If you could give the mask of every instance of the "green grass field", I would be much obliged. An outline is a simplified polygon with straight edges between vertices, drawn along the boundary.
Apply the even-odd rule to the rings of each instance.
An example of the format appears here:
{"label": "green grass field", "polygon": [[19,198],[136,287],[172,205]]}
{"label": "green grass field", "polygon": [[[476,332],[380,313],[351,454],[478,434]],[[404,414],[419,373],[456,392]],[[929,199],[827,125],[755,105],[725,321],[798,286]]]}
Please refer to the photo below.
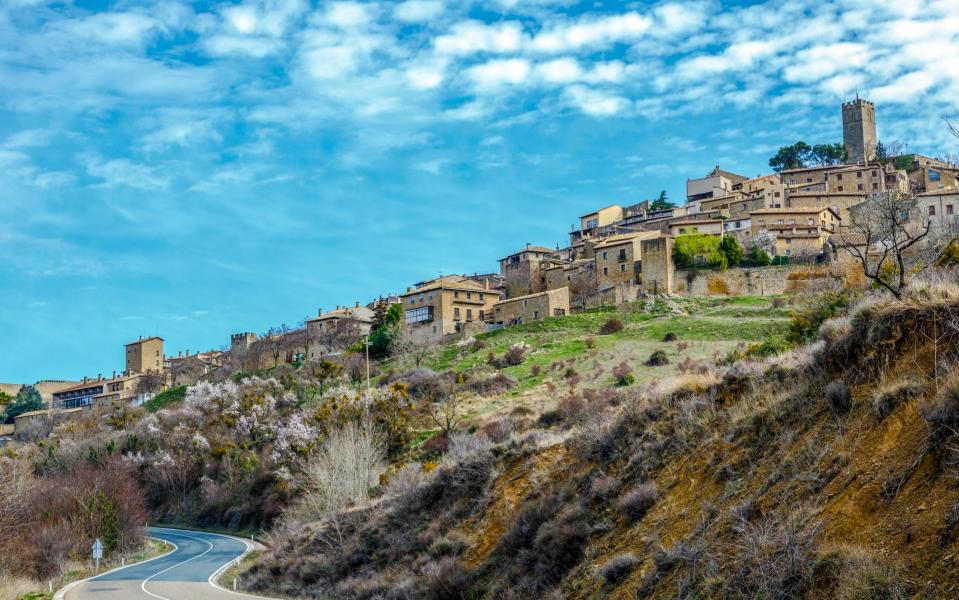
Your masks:
{"label": "green grass field", "polygon": [[[546,381],[552,381],[559,392],[568,389],[564,375],[571,368],[580,376],[579,389],[608,387],[616,383],[611,373],[613,367],[623,361],[631,366],[637,383],[676,374],[678,363],[685,360],[712,359],[724,356],[739,344],[781,339],[787,329],[789,309],[774,307],[769,297],[676,299],[675,304],[684,314],[676,314],[661,300],[657,300],[651,312],[642,312],[637,305],[621,311],[609,308],[563,317],[556,317],[477,335],[488,346],[476,351],[450,344],[439,350],[428,366],[438,371],[450,369],[457,371],[485,367],[490,351],[499,357],[513,344],[523,342],[531,346],[522,365],[502,369],[503,373],[517,380],[519,385],[510,393],[514,397],[537,393]],[[598,335],[603,322],[614,316],[626,325],[622,331],[608,335]],[[664,350],[670,362],[667,366],[649,367],[644,364],[655,350]],[[670,332],[676,335],[677,341],[664,342],[663,338]]]}

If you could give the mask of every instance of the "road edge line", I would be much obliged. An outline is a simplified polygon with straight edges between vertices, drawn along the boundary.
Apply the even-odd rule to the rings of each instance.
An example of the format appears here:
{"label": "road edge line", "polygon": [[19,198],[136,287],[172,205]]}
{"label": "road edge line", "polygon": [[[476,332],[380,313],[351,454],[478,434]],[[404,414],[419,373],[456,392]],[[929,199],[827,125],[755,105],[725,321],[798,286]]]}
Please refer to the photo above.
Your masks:
{"label": "road edge line", "polygon": [[164,557],[176,551],[179,547],[170,541],[148,535],[148,539],[153,539],[173,546],[173,549],[157,556],[141,561],[132,563],[103,572],[87,578],[71,582],[56,591],[53,596],[53,600],[65,600],[65,595],[71,590],[81,584],[111,573],[147,563]]}

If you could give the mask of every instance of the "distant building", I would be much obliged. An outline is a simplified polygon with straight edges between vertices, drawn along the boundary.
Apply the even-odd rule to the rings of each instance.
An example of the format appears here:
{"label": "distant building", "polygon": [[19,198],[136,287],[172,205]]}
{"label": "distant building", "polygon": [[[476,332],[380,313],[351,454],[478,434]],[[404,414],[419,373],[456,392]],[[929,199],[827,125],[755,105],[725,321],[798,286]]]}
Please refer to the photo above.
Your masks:
{"label": "distant building", "polygon": [[896,158],[896,163],[909,162],[910,166],[906,170],[910,188],[917,192],[933,192],[937,190],[951,188],[959,186],[959,166],[937,159],[917,154],[908,154]]}
{"label": "distant building", "polygon": [[595,272],[597,291],[601,292],[621,284],[638,284],[641,280],[642,241],[657,238],[663,235],[658,231],[646,231],[614,235],[606,238],[597,244],[594,249],[595,255]]}
{"label": "distant building", "polygon": [[53,393],[51,409],[69,409],[80,408],[84,409],[108,407],[115,403],[139,403],[142,398],[138,390],[138,381],[147,373],[127,373],[107,378],[101,377],[85,379],[76,385]]}
{"label": "distant building", "polygon": [[447,336],[460,333],[464,335],[483,331],[488,313],[496,302],[501,299],[501,292],[463,276],[451,275],[420,283],[414,288],[408,288],[406,293],[399,295],[404,311],[404,328],[416,339],[438,341]]}
{"label": "distant building", "polygon": [[669,226],[669,233],[675,236],[679,235],[694,234],[722,235],[724,230],[723,226],[724,220],[716,219],[698,219],[690,218],[671,222]]}
{"label": "distant building", "polygon": [[163,349],[163,339],[158,337],[141,338],[126,345],[126,373],[138,373],[162,372],[164,360]]}
{"label": "distant building", "polygon": [[819,255],[823,252],[829,237],[839,231],[840,217],[831,207],[813,207],[811,208],[765,209],[752,212],[752,234],[753,238],[760,233],[767,232],[776,237],[775,255],[794,257]]}
{"label": "distant building", "polygon": [[240,333],[232,334],[230,348],[231,353],[241,353],[247,351],[257,341],[257,334],[250,332],[242,332]]}
{"label": "distant building", "polygon": [[877,144],[875,105],[871,102],[857,97],[854,101],[842,103],[843,140],[848,154],[847,163],[865,165],[875,160]]}
{"label": "distant building", "polygon": [[346,346],[369,334],[373,321],[373,310],[366,306],[361,306],[358,301],[353,307],[342,307],[338,306],[333,310],[324,313],[322,309],[318,310],[318,315],[306,321],[308,341],[308,356],[312,359],[328,355],[337,354],[344,350]]}
{"label": "distant building", "polygon": [[959,232],[959,188],[955,187],[928,191],[918,194],[919,208],[924,219],[931,223],[931,230],[940,235],[947,233],[955,235]]}
{"label": "distant building", "polygon": [[542,271],[546,267],[562,263],[553,250],[542,246],[535,246],[528,243],[525,248],[499,260],[500,274],[505,283],[505,292],[507,297],[515,297],[538,292],[545,290],[545,276]]}
{"label": "distant building", "polygon": [[550,290],[524,296],[503,300],[494,304],[493,309],[486,320],[490,325],[509,326],[556,316],[563,316],[570,313],[570,296],[568,287],[563,287],[558,289]]}
{"label": "distant building", "polygon": [[851,224],[850,208],[866,201],[868,194],[860,192],[829,192],[820,191],[816,192],[795,192],[789,195],[785,208],[813,208],[826,206],[832,208],[835,213],[840,216],[840,228],[848,228]]}
{"label": "distant building", "polygon": [[703,178],[693,179],[687,179],[687,204],[704,201],[713,198],[729,195],[737,184],[741,184],[749,178],[723,170],[717,165],[712,171]]}

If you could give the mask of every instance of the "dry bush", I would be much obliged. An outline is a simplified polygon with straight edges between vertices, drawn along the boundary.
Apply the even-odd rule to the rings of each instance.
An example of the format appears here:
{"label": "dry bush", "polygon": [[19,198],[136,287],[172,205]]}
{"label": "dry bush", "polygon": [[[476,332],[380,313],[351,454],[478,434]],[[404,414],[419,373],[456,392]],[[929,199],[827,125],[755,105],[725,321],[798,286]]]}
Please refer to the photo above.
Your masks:
{"label": "dry bush", "polygon": [[620,513],[629,520],[633,521],[641,519],[654,504],[658,496],[658,492],[655,483],[642,483],[635,486],[628,492],[618,499],[616,506]]}
{"label": "dry bush", "polygon": [[938,396],[930,403],[920,406],[920,414],[927,424],[930,430],[929,439],[930,450],[950,449],[944,447],[948,439],[954,439],[959,433],[959,385],[954,383],[942,389]]}
{"label": "dry bush", "polygon": [[500,394],[517,386],[517,381],[500,372],[498,372],[488,377],[480,379],[472,379],[466,386],[467,389],[478,395],[489,396]]}
{"label": "dry bush", "polygon": [[687,342],[678,342],[676,346],[677,350],[677,353],[681,353],[688,349],[689,347],[689,343]]}
{"label": "dry bush", "polygon": [[530,372],[533,377],[537,377],[541,374],[542,370],[541,366],[539,365],[534,365],[533,367],[532,365]]}
{"label": "dry bush", "polygon": [[596,341],[594,337],[590,336],[586,338],[585,337],[584,343],[587,349],[594,349],[596,344]]}
{"label": "dry bush", "polygon": [[901,573],[896,569],[875,559],[860,548],[845,548],[827,554],[819,559],[819,570],[828,576],[835,579],[835,588],[832,596],[838,600],[905,600],[913,597],[911,588],[904,580]]}
{"label": "dry bush", "polygon": [[617,494],[622,486],[622,482],[617,478],[601,473],[591,480],[589,492],[589,497],[593,500],[606,500]]}
{"label": "dry bush", "polygon": [[451,557],[444,557],[437,561],[429,564],[424,567],[425,588],[421,597],[427,600],[461,600],[466,593],[469,586],[469,576],[458,559]]}
{"label": "dry bush", "polygon": [[525,361],[528,346],[522,343],[518,343],[510,346],[510,348],[505,352],[504,359],[508,366],[517,366],[521,364]]}
{"label": "dry bush", "polygon": [[909,399],[922,393],[923,387],[920,383],[912,380],[905,380],[890,384],[884,385],[877,388],[874,394],[873,401],[873,410],[878,420],[882,421],[886,418],[901,404]]}
{"label": "dry bush", "polygon": [[482,430],[485,435],[494,443],[498,444],[504,442],[512,437],[514,433],[518,430],[518,424],[516,419],[512,418],[501,418],[490,422],[485,425]]}
{"label": "dry bush", "polygon": [[561,399],[557,406],[557,413],[563,420],[568,422],[578,420],[585,412],[586,408],[586,404],[582,397],[576,394],[569,394]]}
{"label": "dry bush", "polygon": [[613,586],[617,585],[626,579],[634,569],[638,563],[637,557],[631,553],[624,553],[614,557],[605,563],[597,572],[597,576],[607,584]]}
{"label": "dry bush", "polygon": [[411,462],[402,466],[393,476],[389,478],[386,489],[384,491],[385,495],[395,497],[401,502],[405,502],[409,499],[411,495],[415,494],[420,485],[424,484],[428,480],[430,475],[423,471],[422,465],[416,462]]}
{"label": "dry bush", "polygon": [[635,378],[633,374],[632,369],[625,361],[623,361],[613,368],[612,374],[619,386],[628,386],[635,382]]}
{"label": "dry bush", "polygon": [[667,332],[664,336],[662,340],[664,342],[670,342],[677,341],[678,337],[676,333],[672,332]]}
{"label": "dry bush", "polygon": [[842,416],[847,414],[852,408],[852,395],[849,386],[843,380],[837,379],[831,382],[825,387],[824,391],[827,407],[837,416]]}
{"label": "dry bush", "polygon": [[669,360],[666,354],[663,350],[655,350],[650,356],[645,363],[648,366],[661,366],[669,364]]}
{"label": "dry bush", "polygon": [[367,425],[360,426],[351,423],[340,429],[332,431],[325,441],[312,453],[303,469],[302,494],[295,509],[298,514],[307,519],[317,519],[351,506],[359,505],[367,501],[385,469],[386,445],[382,434]]}
{"label": "dry bush", "polygon": [[600,335],[608,335],[622,331],[624,328],[622,321],[614,317],[609,319],[600,327],[599,332]]}
{"label": "dry bush", "polygon": [[786,304],[785,299],[777,297],[771,300],[771,306],[774,308],[779,309],[783,308]]}

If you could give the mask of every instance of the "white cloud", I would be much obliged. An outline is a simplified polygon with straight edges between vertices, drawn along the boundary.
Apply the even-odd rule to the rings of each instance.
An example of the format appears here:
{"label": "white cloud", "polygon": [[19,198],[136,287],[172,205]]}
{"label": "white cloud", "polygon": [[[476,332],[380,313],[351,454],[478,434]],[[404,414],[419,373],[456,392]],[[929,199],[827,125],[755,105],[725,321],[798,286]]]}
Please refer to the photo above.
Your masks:
{"label": "white cloud", "polygon": [[864,44],[858,43],[838,43],[834,44],[815,46],[799,52],[794,56],[797,62],[785,69],[783,74],[785,81],[806,83],[819,80],[833,75],[842,70],[856,69],[865,65],[871,60],[869,48]]}
{"label": "white cloud", "polygon": [[567,58],[561,58],[542,63],[536,66],[535,70],[538,77],[550,83],[568,83],[581,79],[583,75],[583,71],[579,64],[575,59]]}
{"label": "white cloud", "polygon": [[175,111],[174,113],[167,118],[165,123],[141,139],[144,149],[149,152],[163,150],[170,147],[184,147],[201,142],[207,142],[218,143],[222,142],[222,137],[210,120],[200,119],[193,119]]}
{"label": "white cloud", "polygon": [[368,5],[348,1],[346,2],[332,2],[327,5],[325,20],[329,23],[335,26],[346,29],[354,28],[368,23],[373,18],[372,13],[372,8]]}
{"label": "white cloud", "polygon": [[438,53],[459,56],[482,52],[499,53],[514,52],[520,49],[524,39],[524,35],[519,24],[515,22],[504,22],[492,25],[488,25],[480,21],[463,21],[453,25],[448,34],[439,36],[435,39],[434,46]]}
{"label": "white cloud", "polygon": [[530,65],[529,61],[519,58],[511,59],[496,59],[468,68],[466,73],[476,86],[481,89],[498,87],[507,84],[513,85],[525,82],[530,72]]}
{"label": "white cloud", "polygon": [[437,17],[444,12],[444,7],[443,3],[437,0],[409,0],[397,5],[394,9],[394,15],[399,21],[411,23],[420,22],[424,22]]}
{"label": "white cloud", "polygon": [[557,53],[588,47],[604,47],[614,43],[634,41],[639,38],[649,30],[653,19],[633,12],[623,14],[600,18],[582,18],[578,21],[548,28],[535,36],[530,44],[533,50],[541,52]]}
{"label": "white cloud", "polygon": [[102,180],[98,185],[105,187],[124,186],[144,190],[166,190],[169,186],[171,180],[157,174],[155,168],[142,164],[134,163],[126,158],[107,160],[93,153],[86,153],[78,157],[89,175]]}
{"label": "white cloud", "polygon": [[442,171],[443,167],[451,162],[449,159],[431,159],[433,160],[422,161],[413,165],[417,169],[434,175],[438,175]]}
{"label": "white cloud", "polygon": [[870,95],[870,99],[877,102],[899,103],[911,101],[928,91],[936,82],[937,78],[934,74],[924,71],[913,71],[902,76],[888,84],[874,89]]}
{"label": "white cloud", "polygon": [[616,115],[626,110],[630,104],[629,100],[621,96],[579,85],[575,85],[565,89],[565,95],[570,104],[586,114],[599,117],[608,117]]}

